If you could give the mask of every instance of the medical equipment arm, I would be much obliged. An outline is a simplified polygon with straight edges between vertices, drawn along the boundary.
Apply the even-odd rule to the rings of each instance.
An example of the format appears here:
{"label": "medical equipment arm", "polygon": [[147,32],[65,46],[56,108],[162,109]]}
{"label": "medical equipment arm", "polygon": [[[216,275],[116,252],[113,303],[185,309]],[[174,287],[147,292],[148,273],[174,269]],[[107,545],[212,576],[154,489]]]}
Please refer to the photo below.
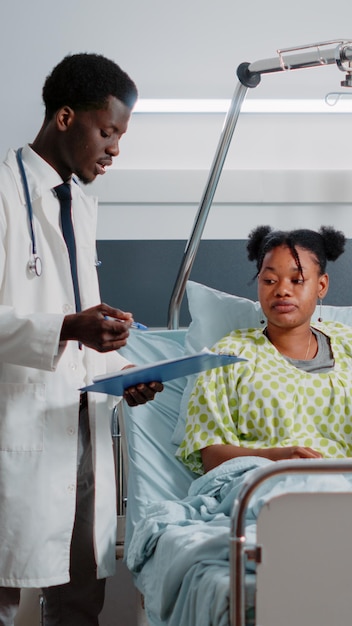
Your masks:
{"label": "medical equipment arm", "polygon": [[329,65],[336,63],[337,67],[346,74],[345,80],[341,82],[341,86],[352,87],[352,41],[335,40],[326,42],[279,50],[277,58],[264,59],[253,63],[243,63],[238,66],[237,75],[239,82],[234,93],[224,124],[210,171],[200,203],[191,234],[186,246],[169,304],[168,327],[173,330],[179,327],[179,313],[186,286],[195,258],[225,160],[247,90],[255,87],[259,84],[262,74]]}

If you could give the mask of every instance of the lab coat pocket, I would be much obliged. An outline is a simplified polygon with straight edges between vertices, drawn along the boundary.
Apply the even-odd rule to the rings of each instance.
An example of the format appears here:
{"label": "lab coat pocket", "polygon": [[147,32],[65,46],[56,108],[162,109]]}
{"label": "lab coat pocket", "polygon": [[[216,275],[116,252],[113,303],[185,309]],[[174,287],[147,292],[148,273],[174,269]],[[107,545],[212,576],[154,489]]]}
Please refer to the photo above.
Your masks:
{"label": "lab coat pocket", "polygon": [[43,437],[45,414],[45,385],[41,384],[7,383],[0,383],[0,451],[41,451],[43,448]]}

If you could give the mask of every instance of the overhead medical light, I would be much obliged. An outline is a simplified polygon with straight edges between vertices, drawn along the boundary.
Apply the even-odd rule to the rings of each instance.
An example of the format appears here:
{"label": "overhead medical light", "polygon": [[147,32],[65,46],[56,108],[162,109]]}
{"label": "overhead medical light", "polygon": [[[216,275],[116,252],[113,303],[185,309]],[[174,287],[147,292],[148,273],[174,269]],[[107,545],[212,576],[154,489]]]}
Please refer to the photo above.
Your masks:
{"label": "overhead medical light", "polygon": [[[331,92],[323,99],[254,99],[244,101],[241,109],[241,113],[254,113],[258,114],[269,113],[352,113],[352,93],[349,98],[345,98],[345,94],[337,92]],[[231,99],[141,99],[137,103],[134,109],[134,114],[215,114],[227,113],[231,102]]]}
{"label": "overhead medical light", "polygon": [[[248,88],[254,88],[258,86],[263,74],[288,71],[298,69],[323,66],[334,64],[345,74],[345,78],[341,82],[341,87],[352,87],[352,41],[339,40],[324,42],[277,50],[278,57],[262,60],[252,63],[241,63],[237,69],[237,76],[239,81],[229,106],[209,175],[204,190],[195,219],[192,233],[186,245],[174,288],[170,300],[168,322],[169,328],[178,328],[180,308],[202,233],[204,229],[227,153]],[[235,600],[231,608],[231,623],[236,624],[240,623],[239,616],[243,619],[244,612],[241,594],[241,590],[235,587]],[[329,104],[325,98],[325,104],[327,108]]]}

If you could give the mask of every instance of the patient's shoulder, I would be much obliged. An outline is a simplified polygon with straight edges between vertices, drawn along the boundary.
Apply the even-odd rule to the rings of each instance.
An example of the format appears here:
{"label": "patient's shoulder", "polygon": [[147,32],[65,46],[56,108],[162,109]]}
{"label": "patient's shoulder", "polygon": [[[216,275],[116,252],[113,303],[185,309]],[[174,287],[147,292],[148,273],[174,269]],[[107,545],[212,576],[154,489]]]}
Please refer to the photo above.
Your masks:
{"label": "patient's shoulder", "polygon": [[242,329],[235,329],[221,339],[214,345],[213,350],[218,352],[223,351],[235,351],[239,352],[241,348],[250,345],[257,345],[265,342],[262,329],[254,328],[244,328]]}
{"label": "patient's shoulder", "polygon": [[348,335],[349,339],[352,335],[352,326],[334,320],[330,321],[317,322],[311,325],[325,334],[330,337],[340,338],[344,338]]}
{"label": "patient's shoulder", "polygon": [[325,321],[327,322],[314,323],[314,328],[315,328],[323,333],[328,336],[332,345],[334,351],[337,347],[345,353],[348,357],[352,357],[352,326],[347,325],[343,323],[335,321]]}

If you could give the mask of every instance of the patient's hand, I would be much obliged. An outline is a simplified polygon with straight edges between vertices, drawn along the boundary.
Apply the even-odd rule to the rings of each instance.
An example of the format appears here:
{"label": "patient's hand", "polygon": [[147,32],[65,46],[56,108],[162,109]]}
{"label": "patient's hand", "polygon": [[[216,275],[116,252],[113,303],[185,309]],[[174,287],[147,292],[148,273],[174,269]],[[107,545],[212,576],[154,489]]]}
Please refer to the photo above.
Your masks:
{"label": "patient's hand", "polygon": [[233,458],[248,456],[257,456],[266,458],[272,461],[302,459],[307,458],[322,458],[322,453],[307,447],[294,446],[269,448],[249,448],[242,446],[237,446],[230,444],[213,444],[200,450],[201,454],[204,471],[207,472],[222,463]]}
{"label": "patient's hand", "polygon": [[153,400],[157,392],[161,392],[164,388],[162,383],[156,381],[151,383],[143,384],[139,384],[135,386],[132,386],[126,389],[123,396],[127,403],[131,407],[147,403],[149,401]]}
{"label": "patient's hand", "polygon": [[267,458],[274,461],[281,460],[299,459],[310,458],[323,458],[323,455],[319,452],[313,449],[308,447],[294,446],[290,446],[286,447],[270,448],[267,451]]}
{"label": "patient's hand", "polygon": [[269,448],[270,455],[271,456],[267,457],[273,461],[280,461],[286,459],[322,459],[323,455],[312,448],[306,448],[299,446],[289,446],[286,448]]}

